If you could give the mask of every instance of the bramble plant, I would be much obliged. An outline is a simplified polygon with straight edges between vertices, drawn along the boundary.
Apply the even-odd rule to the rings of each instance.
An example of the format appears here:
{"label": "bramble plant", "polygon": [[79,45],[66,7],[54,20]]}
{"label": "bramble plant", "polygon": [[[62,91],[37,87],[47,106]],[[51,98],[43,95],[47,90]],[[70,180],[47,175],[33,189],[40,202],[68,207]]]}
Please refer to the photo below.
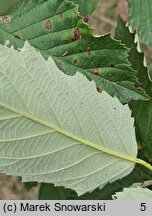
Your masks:
{"label": "bramble plant", "polygon": [[126,24],[119,18],[114,38],[109,34],[102,36],[95,36],[93,30],[86,22],[96,7],[98,0],[87,1],[73,0],[16,0],[0,1],[0,114],[0,156],[1,172],[9,175],[20,176],[25,184],[29,189],[40,182],[39,199],[152,199],[152,164],[152,130],[152,99],[151,69],[146,67],[144,53],[139,53],[141,42],[152,47],[152,21],[150,15],[150,10],[151,0],[128,0],[130,19]]}

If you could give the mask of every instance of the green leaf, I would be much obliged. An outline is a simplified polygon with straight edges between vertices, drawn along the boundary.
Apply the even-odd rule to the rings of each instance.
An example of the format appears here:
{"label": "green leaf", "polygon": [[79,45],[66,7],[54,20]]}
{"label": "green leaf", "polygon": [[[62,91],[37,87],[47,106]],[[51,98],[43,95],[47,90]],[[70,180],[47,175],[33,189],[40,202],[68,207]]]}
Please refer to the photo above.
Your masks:
{"label": "green leaf", "polygon": [[116,192],[122,191],[124,187],[129,187],[133,184],[137,182],[140,182],[141,184],[145,181],[147,180],[151,180],[151,172],[146,170],[142,167],[138,165],[136,165],[132,172],[127,176],[122,179],[120,179],[110,184],[109,183],[102,189],[97,189],[91,193],[84,194],[84,195],[79,197],[79,199],[88,200],[112,200],[112,195]]}
{"label": "green leaf", "polygon": [[99,188],[90,193],[87,193],[79,197],[77,195],[74,191],[61,187],[56,187],[52,184],[42,184],[40,188],[39,197],[40,200],[44,199],[44,200],[48,199],[49,200],[94,200],[112,200],[112,195],[116,192],[122,191],[124,187],[129,187],[135,183],[138,182],[142,185],[143,183],[144,182],[148,180],[150,181],[151,179],[151,172],[142,167],[138,165],[136,165],[132,172],[127,176],[122,179],[120,179],[110,184],[108,183],[104,188],[100,189]]}
{"label": "green leaf", "polygon": [[24,184],[25,188],[29,191],[30,190],[34,187],[37,186],[37,182],[25,182]]}
{"label": "green leaf", "polygon": [[[121,40],[121,42],[125,44],[125,46],[129,48],[130,49],[128,58],[132,68],[136,71],[136,75],[141,83],[141,85],[146,92],[151,98],[152,94],[152,88],[147,88],[150,84],[151,83],[148,78],[147,69],[144,65],[144,54],[137,51],[137,47],[136,43],[134,43],[135,34],[134,33],[130,33],[124,22],[119,18],[118,20],[118,24],[116,30],[115,37],[117,40]],[[138,85],[135,87],[140,88],[140,84],[138,87]]]}
{"label": "green leaf", "polygon": [[86,3],[86,0],[72,0],[73,2],[79,5],[80,14],[84,16],[91,16],[91,15],[96,8],[97,4],[98,4],[99,0],[88,0]]}
{"label": "green leaf", "polygon": [[151,17],[152,7],[151,8],[152,3],[151,0],[128,0],[129,6],[129,12],[130,18],[129,25],[131,25],[132,26],[134,30],[136,30],[139,35],[143,41],[143,42],[149,46],[152,46],[152,15]]}
{"label": "green leaf", "polygon": [[[135,34],[130,34],[129,30],[121,20],[119,20],[118,25],[116,32],[116,38],[121,40],[124,44],[125,43],[128,48],[130,48],[129,57],[129,61],[131,62],[132,66],[138,73],[136,74],[139,79],[139,83],[137,83],[137,88],[138,86],[142,86],[143,88],[149,96],[151,99],[152,97],[152,84],[148,78],[147,69],[143,64],[144,58],[144,54],[142,53],[137,52],[136,45],[134,41]],[[144,145],[143,148],[146,148],[147,153],[149,156],[151,161],[152,161],[151,157],[152,153],[152,132],[151,134],[152,128],[152,99],[149,101],[134,101],[130,106],[132,110],[135,120],[136,130],[139,137]]]}
{"label": "green leaf", "polygon": [[[137,77],[139,78],[139,82],[145,90],[148,95],[152,98],[152,85],[148,78],[147,69],[143,64],[144,58],[144,54],[138,53],[136,48],[136,44],[134,43],[134,39],[135,35],[134,34],[130,34],[128,30],[125,26],[120,20],[119,23],[116,33],[116,37],[117,39],[121,39],[123,43],[125,43],[127,47],[131,49],[129,53],[129,60],[131,63],[133,68],[137,71],[138,71]],[[152,117],[151,113],[152,109],[152,102],[151,100],[146,102],[144,101],[139,101],[135,102],[135,100],[131,105],[132,111],[135,118],[136,128],[141,140],[145,145],[146,150],[150,157],[151,159],[152,151],[152,133],[151,135],[152,127]]]}
{"label": "green leaf", "polygon": [[74,76],[68,76],[61,72],[59,70],[51,58],[46,62],[43,57],[27,44],[20,52],[1,46],[0,49],[0,84],[1,88],[0,95],[0,149],[1,147],[0,156],[1,172],[22,177],[24,181],[48,182],[53,183],[57,186],[64,186],[73,189],[80,195],[93,190],[98,187],[102,188],[106,184],[128,175],[133,169],[136,162],[152,170],[151,166],[145,162],[136,158],[137,152],[137,148],[133,124],[133,121],[128,105],[123,106],[117,99],[110,96],[104,91],[100,94],[96,92],[94,82],[89,82],[79,72]]}
{"label": "green leaf", "polygon": [[11,12],[20,1],[21,0],[7,0],[3,1],[5,0],[0,0],[0,16],[5,15],[7,15],[11,13]]}
{"label": "green leaf", "polygon": [[149,158],[151,161],[152,163],[152,156],[151,158],[152,152],[152,117],[152,101],[148,101],[150,102],[137,102],[131,105],[133,106],[131,106],[133,113],[133,115],[135,118],[136,125],[138,134],[146,149],[149,156]]}
{"label": "green leaf", "polygon": [[115,193],[117,194],[113,196],[115,197],[119,200],[152,200],[152,191],[146,188],[142,188],[138,187],[139,188],[124,188],[123,192],[122,192]]}
{"label": "green leaf", "polygon": [[[91,199],[90,200],[94,199],[95,200],[112,200],[112,196],[115,192],[119,192],[123,190],[123,188],[129,187],[137,182],[141,184],[139,185],[143,185],[143,183],[147,181],[149,182],[152,178],[151,177],[151,171],[146,169],[143,167],[137,164],[133,170],[130,174],[125,177],[114,182],[110,184],[108,183],[105,187],[101,189],[97,189],[91,193],[87,193],[82,196],[79,197],[79,199],[87,200]],[[138,152],[138,157],[144,159],[144,160],[148,160],[149,159],[145,158],[145,153],[141,148]]]}
{"label": "green leaf", "polygon": [[71,199],[70,200],[74,198],[77,198],[77,194],[73,191],[69,189],[67,189],[63,187],[55,187],[53,184],[43,183],[40,188],[39,193],[39,200],[67,200]]}
{"label": "green leaf", "polygon": [[10,15],[10,22],[2,21],[0,24],[0,43],[12,45],[16,48],[22,47],[25,41],[28,40],[30,44],[40,51],[46,58],[51,55],[60,69],[65,73],[69,75],[73,75],[78,71],[85,75],[90,80],[94,80],[100,92],[104,89],[106,91],[111,95],[118,97],[122,103],[127,103],[130,99],[139,100],[146,100],[148,99],[142,89],[136,89],[134,85],[138,82],[134,71],[130,68],[130,64],[127,59],[128,55],[128,50],[121,44],[117,41],[113,39],[108,35],[101,37],[94,37],[92,29],[87,26],[82,20],[82,17],[78,15],[77,10],[78,10],[77,6],[70,2],[65,0],[40,0],[42,1],[35,0],[27,1],[22,1],[22,3],[18,9]]}

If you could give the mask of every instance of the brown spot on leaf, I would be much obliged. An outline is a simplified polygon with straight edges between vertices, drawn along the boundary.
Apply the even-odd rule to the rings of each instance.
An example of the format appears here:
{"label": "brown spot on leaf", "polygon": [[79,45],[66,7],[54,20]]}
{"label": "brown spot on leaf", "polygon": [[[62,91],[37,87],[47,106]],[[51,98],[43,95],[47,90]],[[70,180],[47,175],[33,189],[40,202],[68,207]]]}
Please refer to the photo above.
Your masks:
{"label": "brown spot on leaf", "polygon": [[15,36],[16,39],[21,39],[20,36],[16,35]]}
{"label": "brown spot on leaf", "polygon": [[74,30],[74,34],[73,37],[74,41],[81,39],[81,36],[79,28],[76,28],[75,32]]}
{"label": "brown spot on leaf", "polygon": [[51,29],[52,27],[52,22],[51,24],[50,20],[47,20],[45,24],[45,29]]}
{"label": "brown spot on leaf", "polygon": [[77,59],[74,59],[73,62],[73,64],[76,64],[77,63]]}
{"label": "brown spot on leaf", "polygon": [[115,67],[115,65],[113,64],[111,64],[110,67]]}
{"label": "brown spot on leaf", "polygon": [[110,76],[107,72],[106,77],[106,78],[110,78],[108,77]]}
{"label": "brown spot on leaf", "polygon": [[11,20],[11,16],[7,15],[4,17],[4,22],[7,23],[9,23]]}
{"label": "brown spot on leaf", "polygon": [[130,97],[127,99],[127,103],[129,104],[132,104],[134,100]]}
{"label": "brown spot on leaf", "polygon": [[68,44],[70,42],[68,40],[64,40],[63,42],[64,44]]}
{"label": "brown spot on leaf", "polygon": [[85,16],[84,15],[83,20],[86,24],[87,23],[89,22],[89,17]]}
{"label": "brown spot on leaf", "polygon": [[59,60],[58,64],[61,65],[64,63],[60,61]]}
{"label": "brown spot on leaf", "polygon": [[92,71],[93,74],[98,75],[99,71],[99,69],[98,68],[94,68]]}
{"label": "brown spot on leaf", "polygon": [[90,56],[91,54],[91,48],[89,46],[87,49],[87,56]]}
{"label": "brown spot on leaf", "polygon": [[137,88],[141,88],[143,84],[139,82],[138,82],[134,84],[134,87]]}
{"label": "brown spot on leaf", "polygon": [[101,92],[100,88],[98,87],[96,88],[98,92]]}

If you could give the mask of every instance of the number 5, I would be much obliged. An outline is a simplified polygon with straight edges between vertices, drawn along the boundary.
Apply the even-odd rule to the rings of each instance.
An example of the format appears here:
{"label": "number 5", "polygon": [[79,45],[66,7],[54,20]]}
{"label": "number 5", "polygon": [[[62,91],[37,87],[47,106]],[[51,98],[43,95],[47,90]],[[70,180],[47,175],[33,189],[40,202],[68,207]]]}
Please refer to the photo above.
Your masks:
{"label": "number 5", "polygon": [[141,211],[145,211],[146,209],[146,203],[141,203],[140,209]]}

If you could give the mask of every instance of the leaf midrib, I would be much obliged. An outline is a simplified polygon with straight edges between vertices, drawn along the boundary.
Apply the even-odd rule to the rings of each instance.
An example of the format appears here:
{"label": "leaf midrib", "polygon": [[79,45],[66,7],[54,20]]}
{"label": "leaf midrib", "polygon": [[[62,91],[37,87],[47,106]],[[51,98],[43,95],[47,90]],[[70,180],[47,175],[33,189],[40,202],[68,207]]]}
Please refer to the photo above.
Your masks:
{"label": "leaf midrib", "polygon": [[23,117],[29,119],[34,122],[49,128],[54,130],[62,134],[67,137],[71,138],[71,139],[76,141],[80,143],[102,152],[107,154],[113,156],[120,158],[124,160],[130,161],[136,163],[137,163],[138,159],[136,157],[122,154],[114,151],[112,151],[108,149],[97,145],[97,144],[89,142],[88,140],[82,139],[67,131],[65,131],[65,130],[55,126],[36,117],[29,115],[28,113],[22,112],[6,105],[2,103],[0,103],[0,107],[4,109],[8,110],[14,113],[18,114]]}

